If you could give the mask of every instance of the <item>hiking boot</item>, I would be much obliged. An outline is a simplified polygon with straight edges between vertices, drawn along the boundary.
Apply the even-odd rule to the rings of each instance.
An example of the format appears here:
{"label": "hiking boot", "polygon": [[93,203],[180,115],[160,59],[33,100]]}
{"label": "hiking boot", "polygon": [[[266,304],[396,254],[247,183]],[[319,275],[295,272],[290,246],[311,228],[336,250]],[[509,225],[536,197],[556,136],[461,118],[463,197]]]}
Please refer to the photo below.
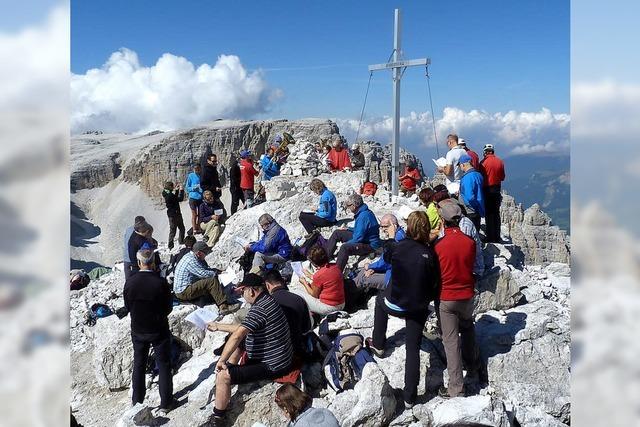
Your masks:
{"label": "hiking boot", "polygon": [[450,396],[447,388],[443,386],[441,386],[438,390],[438,396],[442,398],[447,399],[448,399],[452,397]]}
{"label": "hiking boot", "polygon": [[241,303],[229,304],[231,305],[224,303],[226,304],[221,304],[219,307],[219,314],[220,316],[224,316],[231,313],[236,311],[241,307]]}
{"label": "hiking boot", "polygon": [[372,338],[369,337],[365,339],[365,346],[376,356],[382,358],[384,353],[384,349],[377,349],[377,348],[373,346],[373,342]]}

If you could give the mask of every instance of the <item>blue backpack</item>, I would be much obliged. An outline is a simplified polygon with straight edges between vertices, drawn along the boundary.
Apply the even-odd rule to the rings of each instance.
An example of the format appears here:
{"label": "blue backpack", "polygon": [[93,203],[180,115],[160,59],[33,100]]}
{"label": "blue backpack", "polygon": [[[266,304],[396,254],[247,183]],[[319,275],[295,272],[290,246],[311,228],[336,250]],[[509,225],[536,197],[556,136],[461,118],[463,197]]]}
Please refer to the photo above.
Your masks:
{"label": "blue backpack", "polygon": [[376,362],[364,345],[364,340],[363,336],[357,333],[348,333],[336,337],[324,360],[323,367],[325,378],[329,386],[338,393],[351,388],[361,379],[364,367],[368,362]]}

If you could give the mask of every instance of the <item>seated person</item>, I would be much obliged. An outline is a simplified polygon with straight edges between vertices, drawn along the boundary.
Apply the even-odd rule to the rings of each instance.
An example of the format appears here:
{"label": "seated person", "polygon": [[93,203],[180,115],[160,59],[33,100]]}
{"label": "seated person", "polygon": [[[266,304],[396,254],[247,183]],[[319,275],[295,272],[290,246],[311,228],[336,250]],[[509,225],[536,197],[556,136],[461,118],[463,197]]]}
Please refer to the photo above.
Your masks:
{"label": "seated person", "polygon": [[352,149],[351,157],[351,161],[353,168],[353,170],[361,170],[365,165],[365,160],[364,153],[361,152],[359,144],[353,144]]}
{"label": "seated person", "polygon": [[[249,383],[281,377],[290,371],[292,363],[292,347],[289,328],[285,314],[277,303],[266,290],[264,280],[256,274],[247,274],[239,286],[244,299],[252,306],[241,324],[222,324],[218,322],[208,323],[208,330],[231,332],[230,336],[215,367],[216,377],[214,419],[218,425],[223,422],[230,399],[232,385]],[[243,365],[237,365],[242,355],[241,345],[243,341],[248,359]]]}
{"label": "seated person", "polygon": [[[240,304],[229,305],[222,285],[219,283],[216,270],[210,268],[205,260],[206,256],[212,251],[204,242],[198,241],[193,246],[192,251],[183,256],[176,266],[173,282],[174,293],[179,300],[187,302],[192,302],[195,300],[199,300],[197,305],[202,306],[207,305],[206,301],[212,299],[219,308],[221,314],[225,312],[229,312],[238,308]],[[203,302],[202,297],[206,297]]]}
{"label": "seated person", "polygon": [[341,171],[351,169],[352,167],[348,152],[344,149],[342,140],[337,134],[334,140],[333,145],[333,149],[329,152],[328,156],[329,166],[331,172]]}
{"label": "seated person", "polygon": [[313,398],[292,384],[288,383],[283,385],[275,392],[275,401],[278,406],[285,414],[290,421],[289,426],[294,427],[316,426],[319,427],[339,427],[340,425],[333,413],[327,408],[312,408]]}
{"label": "seated person", "polygon": [[337,207],[337,203],[335,195],[330,191],[320,179],[314,178],[310,183],[310,188],[315,194],[320,195],[319,207],[314,213],[304,212],[300,212],[299,219],[307,233],[312,233],[316,228],[330,226],[334,225],[336,221]]}
{"label": "seated person", "polygon": [[327,249],[329,256],[333,256],[338,242],[345,242],[341,247],[336,258],[336,263],[342,272],[346,266],[349,256],[354,255],[366,255],[381,247],[381,242],[379,234],[379,224],[374,214],[363,201],[362,196],[357,194],[351,194],[346,202],[346,206],[354,215],[355,223],[353,229],[340,229],[333,232],[328,242]]}
{"label": "seated person", "polygon": [[436,193],[433,189],[429,188],[423,188],[419,193],[418,197],[422,205],[426,208],[426,212],[429,218],[430,226],[432,230],[436,230],[440,228],[440,218],[438,214],[437,209],[436,203],[434,200],[434,196],[439,193]]}
{"label": "seated person", "polygon": [[345,298],[344,283],[342,271],[336,264],[329,263],[327,252],[321,246],[315,246],[310,249],[308,258],[312,265],[317,271],[313,274],[305,270],[306,277],[300,277],[299,280],[304,289],[297,289],[293,291],[304,299],[312,313],[323,315],[336,311],[342,310],[345,306]]}
{"label": "seated person", "polygon": [[409,161],[406,166],[405,173],[399,177],[400,185],[401,183],[401,192],[406,196],[410,196],[414,194],[416,189],[417,183],[421,180],[421,176],[418,170],[417,170],[413,161]]}
{"label": "seated person", "polygon": [[291,341],[293,346],[294,354],[303,356],[306,352],[304,345],[305,341],[304,335],[309,332],[312,328],[313,323],[309,308],[304,299],[298,295],[289,291],[280,273],[276,270],[271,270],[266,273],[264,279],[267,290],[282,309],[287,319],[291,334]]}
{"label": "seated person", "polygon": [[203,203],[200,204],[198,216],[200,221],[200,226],[203,231],[204,240],[208,245],[209,247],[213,247],[217,242],[222,232],[222,227],[226,220],[227,214],[224,206],[220,199],[215,197],[212,191],[206,190],[203,194]]}
{"label": "seated person", "polygon": [[262,214],[258,221],[263,231],[263,236],[258,242],[252,243],[245,247],[245,252],[250,252],[255,254],[250,272],[258,274],[263,269],[266,263],[280,264],[286,262],[291,254],[292,247],[286,230],[277,223],[270,214]]}
{"label": "seated person", "polygon": [[197,241],[194,235],[187,235],[183,242],[185,246],[176,253],[171,255],[167,271],[167,278],[170,279],[172,284],[173,274],[177,265],[182,258],[188,253],[192,251],[192,247]]}
{"label": "seated person", "polygon": [[[359,272],[354,281],[358,288],[366,288],[385,289],[389,283],[391,278],[391,264],[384,260],[384,256],[380,256],[378,260],[365,265],[363,270]],[[405,231],[400,226],[396,217],[392,214],[385,214],[380,221],[380,227],[388,239],[398,242],[405,238]]]}

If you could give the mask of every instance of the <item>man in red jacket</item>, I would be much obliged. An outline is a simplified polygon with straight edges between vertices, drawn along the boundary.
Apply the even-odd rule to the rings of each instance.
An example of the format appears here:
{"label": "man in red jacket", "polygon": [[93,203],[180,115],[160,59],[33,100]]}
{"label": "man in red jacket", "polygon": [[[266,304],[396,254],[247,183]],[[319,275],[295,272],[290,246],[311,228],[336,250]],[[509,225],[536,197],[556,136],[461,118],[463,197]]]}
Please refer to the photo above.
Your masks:
{"label": "man in red jacket", "polygon": [[462,214],[460,206],[452,200],[444,200],[438,203],[438,211],[444,223],[444,236],[436,242],[435,249],[441,272],[441,281],[440,300],[438,309],[440,318],[443,344],[445,349],[449,379],[448,391],[443,388],[440,392],[441,397],[457,397],[464,396],[463,361],[468,372],[475,372],[480,368],[478,348],[475,339],[475,331],[473,313],[474,305],[473,301],[475,282],[473,271],[476,247],[474,240],[463,233],[458,226]]}
{"label": "man in red jacket", "polygon": [[484,157],[481,163],[480,170],[483,176],[483,192],[485,204],[486,241],[500,243],[501,241],[501,230],[500,207],[502,198],[501,193],[501,183],[505,178],[504,162],[494,154],[494,146],[491,144],[485,144],[483,151]]}
{"label": "man in red jacket", "polygon": [[347,169],[351,169],[352,166],[347,150],[344,149],[342,139],[336,139],[333,143],[333,149],[329,152],[328,157],[331,172],[341,171]]}
{"label": "man in red jacket", "polygon": [[254,200],[254,179],[259,173],[254,167],[252,159],[252,153],[247,150],[243,150],[240,154],[241,159],[240,164],[240,170],[241,174],[240,187],[243,193],[245,201],[245,207],[248,208],[252,207]]}

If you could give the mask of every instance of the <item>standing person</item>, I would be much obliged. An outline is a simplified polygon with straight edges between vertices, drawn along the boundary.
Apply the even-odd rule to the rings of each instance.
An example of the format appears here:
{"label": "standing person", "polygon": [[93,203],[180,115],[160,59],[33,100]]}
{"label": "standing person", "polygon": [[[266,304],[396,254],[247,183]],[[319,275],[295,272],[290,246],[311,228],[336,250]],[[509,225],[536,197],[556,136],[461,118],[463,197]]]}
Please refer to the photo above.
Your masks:
{"label": "standing person", "polygon": [[213,247],[217,242],[222,232],[222,228],[226,220],[227,215],[223,203],[216,197],[212,191],[206,190],[203,197],[203,202],[199,208],[199,212],[200,226],[203,231],[204,239],[209,247]]}
{"label": "standing person", "polygon": [[392,245],[385,253],[385,260],[391,264],[391,283],[376,299],[372,337],[366,340],[373,353],[380,357],[383,355],[386,341],[386,332],[389,315],[405,319],[406,329],[406,354],[403,397],[406,407],[410,408],[415,404],[420,373],[420,346],[422,339],[424,326],[429,313],[428,306],[437,296],[440,277],[436,256],[429,245],[430,226],[426,212],[416,211],[410,214],[407,220],[406,238]]}
{"label": "standing person", "polygon": [[188,192],[189,200],[189,205],[191,210],[192,220],[192,233],[197,234],[202,233],[199,226],[198,215],[198,210],[199,206],[202,202],[202,191],[200,178],[201,176],[201,166],[197,163],[193,168],[193,172],[188,175],[184,188]]}
{"label": "standing person", "polygon": [[[153,227],[145,221],[141,223],[137,223],[134,227],[134,232],[130,237],[128,244],[129,259],[135,260],[137,252],[141,249],[148,249],[155,250],[157,247],[157,242],[152,238],[153,231]],[[125,279],[127,279],[139,270],[137,261],[136,264],[130,263],[129,265],[129,269],[125,269]],[[159,267],[160,263],[160,259],[158,254],[155,254],[155,261],[154,266]]]}
{"label": "standing person", "polygon": [[254,253],[254,257],[251,270],[252,273],[260,273],[264,268],[266,263],[279,264],[286,262],[290,258],[292,247],[288,234],[284,228],[278,224],[272,216],[268,214],[264,214],[259,217],[258,222],[263,231],[263,237],[257,242],[249,244],[245,247],[245,252],[250,252]]}
{"label": "standing person", "polygon": [[472,159],[466,155],[460,157],[459,161],[463,174],[460,180],[460,195],[459,200],[463,202],[467,213],[467,217],[472,221],[478,232],[480,232],[481,218],[485,216],[484,201],[482,189],[483,183],[483,178],[479,171],[473,168],[471,163]]}
{"label": "standing person", "polygon": [[374,213],[368,207],[364,202],[361,195],[357,194],[351,194],[347,200],[346,206],[354,215],[354,225],[353,229],[339,229],[334,231],[330,237],[327,246],[327,250],[329,257],[333,256],[338,242],[344,242],[338,252],[336,259],[336,263],[343,271],[350,255],[366,255],[373,252],[382,246],[379,234],[379,225]]}
{"label": "standing person", "polygon": [[130,256],[129,247],[129,242],[132,235],[134,234],[136,225],[146,222],[145,218],[142,216],[136,216],[134,219],[134,225],[129,227],[125,230],[124,239],[124,246],[123,257],[125,278],[128,278],[131,271],[131,265],[137,265],[137,261],[134,257],[133,260]]}
{"label": "standing person", "polygon": [[331,411],[325,408],[312,408],[313,399],[306,393],[302,391],[294,385],[288,383],[282,385],[276,392],[275,397],[275,401],[278,406],[285,414],[290,421],[289,427],[339,427],[339,422]]}
{"label": "standing person", "polygon": [[309,252],[308,259],[316,270],[313,274],[305,270],[305,277],[299,277],[300,284],[304,287],[293,291],[302,297],[308,305],[311,312],[323,315],[343,309],[345,305],[344,281],[341,269],[335,264],[330,263],[326,251],[321,246],[313,246]]}
{"label": "standing person", "polygon": [[313,213],[309,212],[301,212],[299,215],[299,219],[305,229],[309,234],[319,227],[325,227],[334,225],[336,223],[337,207],[337,203],[335,195],[325,186],[324,182],[317,178],[313,178],[310,183],[310,188],[313,193],[320,195],[319,206]]}
{"label": "standing person", "polygon": [[459,165],[459,158],[466,153],[464,149],[458,145],[459,137],[455,134],[450,134],[447,138],[447,143],[449,150],[446,155],[446,165],[443,167],[438,167],[437,171],[445,175],[447,185],[455,182],[459,183],[462,172]]}
{"label": "standing person", "polygon": [[438,210],[444,223],[444,236],[435,243],[435,248],[441,273],[441,286],[438,311],[442,332],[442,338],[447,360],[447,368],[449,375],[448,391],[443,388],[439,393],[444,397],[455,397],[464,396],[463,362],[469,373],[480,369],[478,349],[475,340],[475,334],[473,313],[474,305],[473,301],[475,282],[473,272],[476,254],[476,245],[473,239],[463,233],[457,225],[462,214],[460,207],[454,203],[442,203]]}
{"label": "standing person", "polygon": [[466,142],[463,138],[459,138],[458,145],[462,148],[463,148],[466,154],[472,159],[471,163],[474,168],[479,171],[480,169],[480,162],[478,154],[474,151],[468,147]]}
{"label": "standing person", "polygon": [[356,143],[352,145],[351,159],[351,163],[354,170],[361,170],[365,165],[365,160],[364,153],[361,152],[359,144]]}
{"label": "standing person", "polygon": [[255,191],[255,186],[254,179],[259,173],[254,167],[251,151],[243,150],[240,154],[241,158],[240,165],[241,176],[240,187],[243,192],[245,204],[245,208],[249,208],[253,206]]}
{"label": "standing person", "polygon": [[168,316],[173,308],[170,288],[166,280],[155,273],[154,256],[153,250],[141,249],[136,255],[139,272],[126,280],[124,291],[124,305],[130,314],[131,324],[131,336],[134,354],[132,378],[132,404],[143,403],[146,394],[145,373],[150,346],[153,346],[156,362],[159,369],[159,390],[161,399],[160,411],[165,414],[172,409],[173,399],[173,390],[171,364],[170,360],[171,352],[171,335],[168,322]]}
{"label": "standing person", "polygon": [[484,158],[483,158],[480,169],[484,179],[483,184],[483,190],[485,206],[486,236],[488,242],[492,242],[501,243],[501,238],[500,227],[501,229],[500,208],[502,199],[501,188],[501,184],[505,179],[505,175],[504,162],[495,155],[493,144],[485,144],[483,151]]}
{"label": "standing person", "polygon": [[339,135],[335,137],[333,144],[333,148],[328,155],[328,159],[330,163],[330,171],[332,172],[341,171],[352,168],[352,165],[347,150],[344,149],[342,140]]}
{"label": "standing person", "polygon": [[240,186],[241,178],[241,172],[240,167],[238,161],[232,153],[231,157],[229,170],[230,180],[230,187],[229,187],[231,198],[231,215],[236,214],[240,200],[244,204],[245,202],[243,190]]}
{"label": "standing person", "polygon": [[207,158],[206,162],[203,167],[202,170],[201,187],[203,192],[208,190],[212,192],[215,198],[219,199],[221,197],[222,193],[221,185],[219,175],[217,168],[218,162],[216,154],[210,154]]}
{"label": "standing person", "polygon": [[402,194],[408,197],[414,194],[416,189],[417,183],[421,181],[421,176],[415,165],[414,161],[408,161],[406,166],[405,173],[399,177],[401,188]]}
{"label": "standing person", "polygon": [[184,191],[180,184],[174,192],[174,183],[168,180],[164,185],[163,196],[166,205],[169,222],[169,226],[168,247],[170,251],[174,246],[174,239],[176,234],[176,230],[179,229],[178,244],[182,244],[185,236],[185,228],[179,204],[184,200]]}

